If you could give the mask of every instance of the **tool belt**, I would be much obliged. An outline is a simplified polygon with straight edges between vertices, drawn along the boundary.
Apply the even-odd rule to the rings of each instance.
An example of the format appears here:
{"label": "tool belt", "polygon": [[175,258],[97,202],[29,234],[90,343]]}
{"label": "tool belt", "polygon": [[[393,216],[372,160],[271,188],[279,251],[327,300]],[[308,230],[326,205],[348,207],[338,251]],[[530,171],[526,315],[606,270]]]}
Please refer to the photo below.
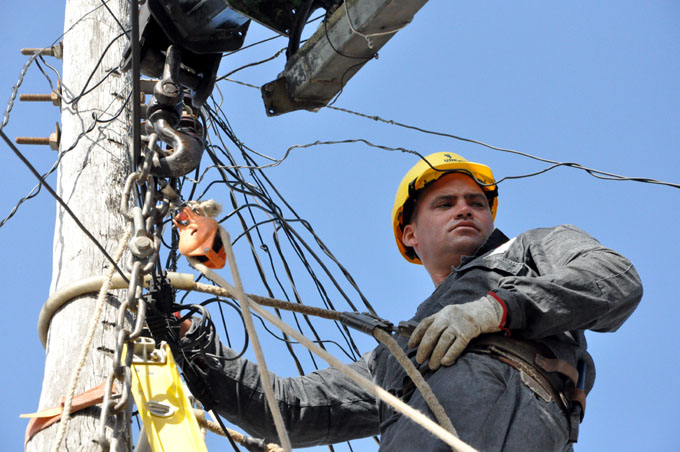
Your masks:
{"label": "tool belt", "polygon": [[522,380],[533,392],[547,402],[554,400],[566,416],[569,426],[569,442],[577,442],[579,425],[583,418],[585,411],[585,392],[577,386],[579,376],[577,369],[565,361],[554,357],[553,353],[545,346],[534,342],[516,339],[496,334],[487,334],[476,338],[466,347],[466,352],[479,353],[485,354],[501,361],[518,370]]}

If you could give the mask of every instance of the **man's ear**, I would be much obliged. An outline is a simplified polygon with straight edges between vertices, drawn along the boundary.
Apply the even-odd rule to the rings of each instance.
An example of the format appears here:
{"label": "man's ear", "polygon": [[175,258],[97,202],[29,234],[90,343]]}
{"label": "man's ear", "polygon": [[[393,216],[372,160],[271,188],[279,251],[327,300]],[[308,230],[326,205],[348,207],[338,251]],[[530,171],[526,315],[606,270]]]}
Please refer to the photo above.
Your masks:
{"label": "man's ear", "polygon": [[408,224],[403,227],[402,240],[403,244],[408,247],[413,247],[417,246],[417,239],[415,233],[415,228],[412,224]]}

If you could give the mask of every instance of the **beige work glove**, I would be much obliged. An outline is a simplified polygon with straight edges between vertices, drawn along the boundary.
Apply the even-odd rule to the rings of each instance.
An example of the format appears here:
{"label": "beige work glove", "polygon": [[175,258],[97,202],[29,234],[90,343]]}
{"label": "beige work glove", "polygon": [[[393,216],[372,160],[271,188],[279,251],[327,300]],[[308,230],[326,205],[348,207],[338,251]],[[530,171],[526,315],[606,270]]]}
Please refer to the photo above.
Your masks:
{"label": "beige work glove", "polygon": [[452,365],[467,346],[470,341],[481,334],[500,331],[504,310],[498,301],[488,295],[477,300],[463,304],[449,305],[421,321],[411,335],[408,344],[410,348],[418,346],[416,357],[417,363],[422,364],[429,357],[429,368],[436,371],[441,365],[448,366]]}

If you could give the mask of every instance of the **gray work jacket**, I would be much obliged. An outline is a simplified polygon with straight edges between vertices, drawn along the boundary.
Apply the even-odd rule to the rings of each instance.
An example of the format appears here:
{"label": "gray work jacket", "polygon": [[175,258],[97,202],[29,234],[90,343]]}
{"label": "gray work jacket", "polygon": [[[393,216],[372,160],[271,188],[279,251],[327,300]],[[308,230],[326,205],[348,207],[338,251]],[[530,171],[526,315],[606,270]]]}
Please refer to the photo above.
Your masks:
{"label": "gray work jacket", "polygon": [[[595,377],[595,368],[588,352],[584,333],[585,329],[601,332],[617,330],[634,310],[642,296],[641,282],[632,264],[620,254],[606,248],[585,232],[571,225],[563,225],[553,228],[533,229],[510,240],[497,228],[473,257],[464,257],[459,265],[418,308],[412,320],[416,322],[439,311],[444,306],[472,301],[493,291],[504,302],[506,309],[506,326],[512,337],[535,340],[550,348],[556,356],[576,366],[578,361],[586,362],[586,392],[591,390]],[[276,395],[294,447],[333,443],[382,433],[383,438],[395,437],[390,428],[399,418],[399,414],[360,388],[333,367],[300,377],[284,378],[272,375]],[[193,361],[206,372],[204,382],[188,381],[194,392],[207,384],[211,394],[207,404],[252,435],[276,441],[277,435],[270,420],[256,365],[241,359],[230,361],[205,358]],[[407,401],[412,398],[405,372],[382,344],[351,366],[383,388]],[[430,379],[427,371],[425,375],[436,394],[445,395],[457,382],[447,378]],[[202,349],[223,357],[234,357],[234,352],[214,339]],[[416,351],[406,349],[407,338],[399,337],[398,341],[412,358]],[[481,355],[468,354],[468,360],[482,359]],[[452,368],[441,367],[437,372],[450,372]],[[194,340],[191,330],[184,341]],[[483,389],[483,383],[476,377],[470,381],[478,381]]]}

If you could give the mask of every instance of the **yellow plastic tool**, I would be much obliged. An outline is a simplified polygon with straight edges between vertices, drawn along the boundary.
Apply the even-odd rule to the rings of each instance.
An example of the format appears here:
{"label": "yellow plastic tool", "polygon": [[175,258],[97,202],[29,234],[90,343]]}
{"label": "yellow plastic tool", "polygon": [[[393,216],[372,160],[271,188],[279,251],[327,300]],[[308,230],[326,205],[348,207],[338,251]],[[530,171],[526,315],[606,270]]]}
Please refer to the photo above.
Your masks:
{"label": "yellow plastic tool", "polygon": [[142,337],[135,341],[133,362],[131,366],[132,376],[132,393],[140,415],[150,448],[152,452],[173,451],[208,452],[191,405],[184,391],[178,370],[169,347],[165,343],[157,350],[152,339]]}

